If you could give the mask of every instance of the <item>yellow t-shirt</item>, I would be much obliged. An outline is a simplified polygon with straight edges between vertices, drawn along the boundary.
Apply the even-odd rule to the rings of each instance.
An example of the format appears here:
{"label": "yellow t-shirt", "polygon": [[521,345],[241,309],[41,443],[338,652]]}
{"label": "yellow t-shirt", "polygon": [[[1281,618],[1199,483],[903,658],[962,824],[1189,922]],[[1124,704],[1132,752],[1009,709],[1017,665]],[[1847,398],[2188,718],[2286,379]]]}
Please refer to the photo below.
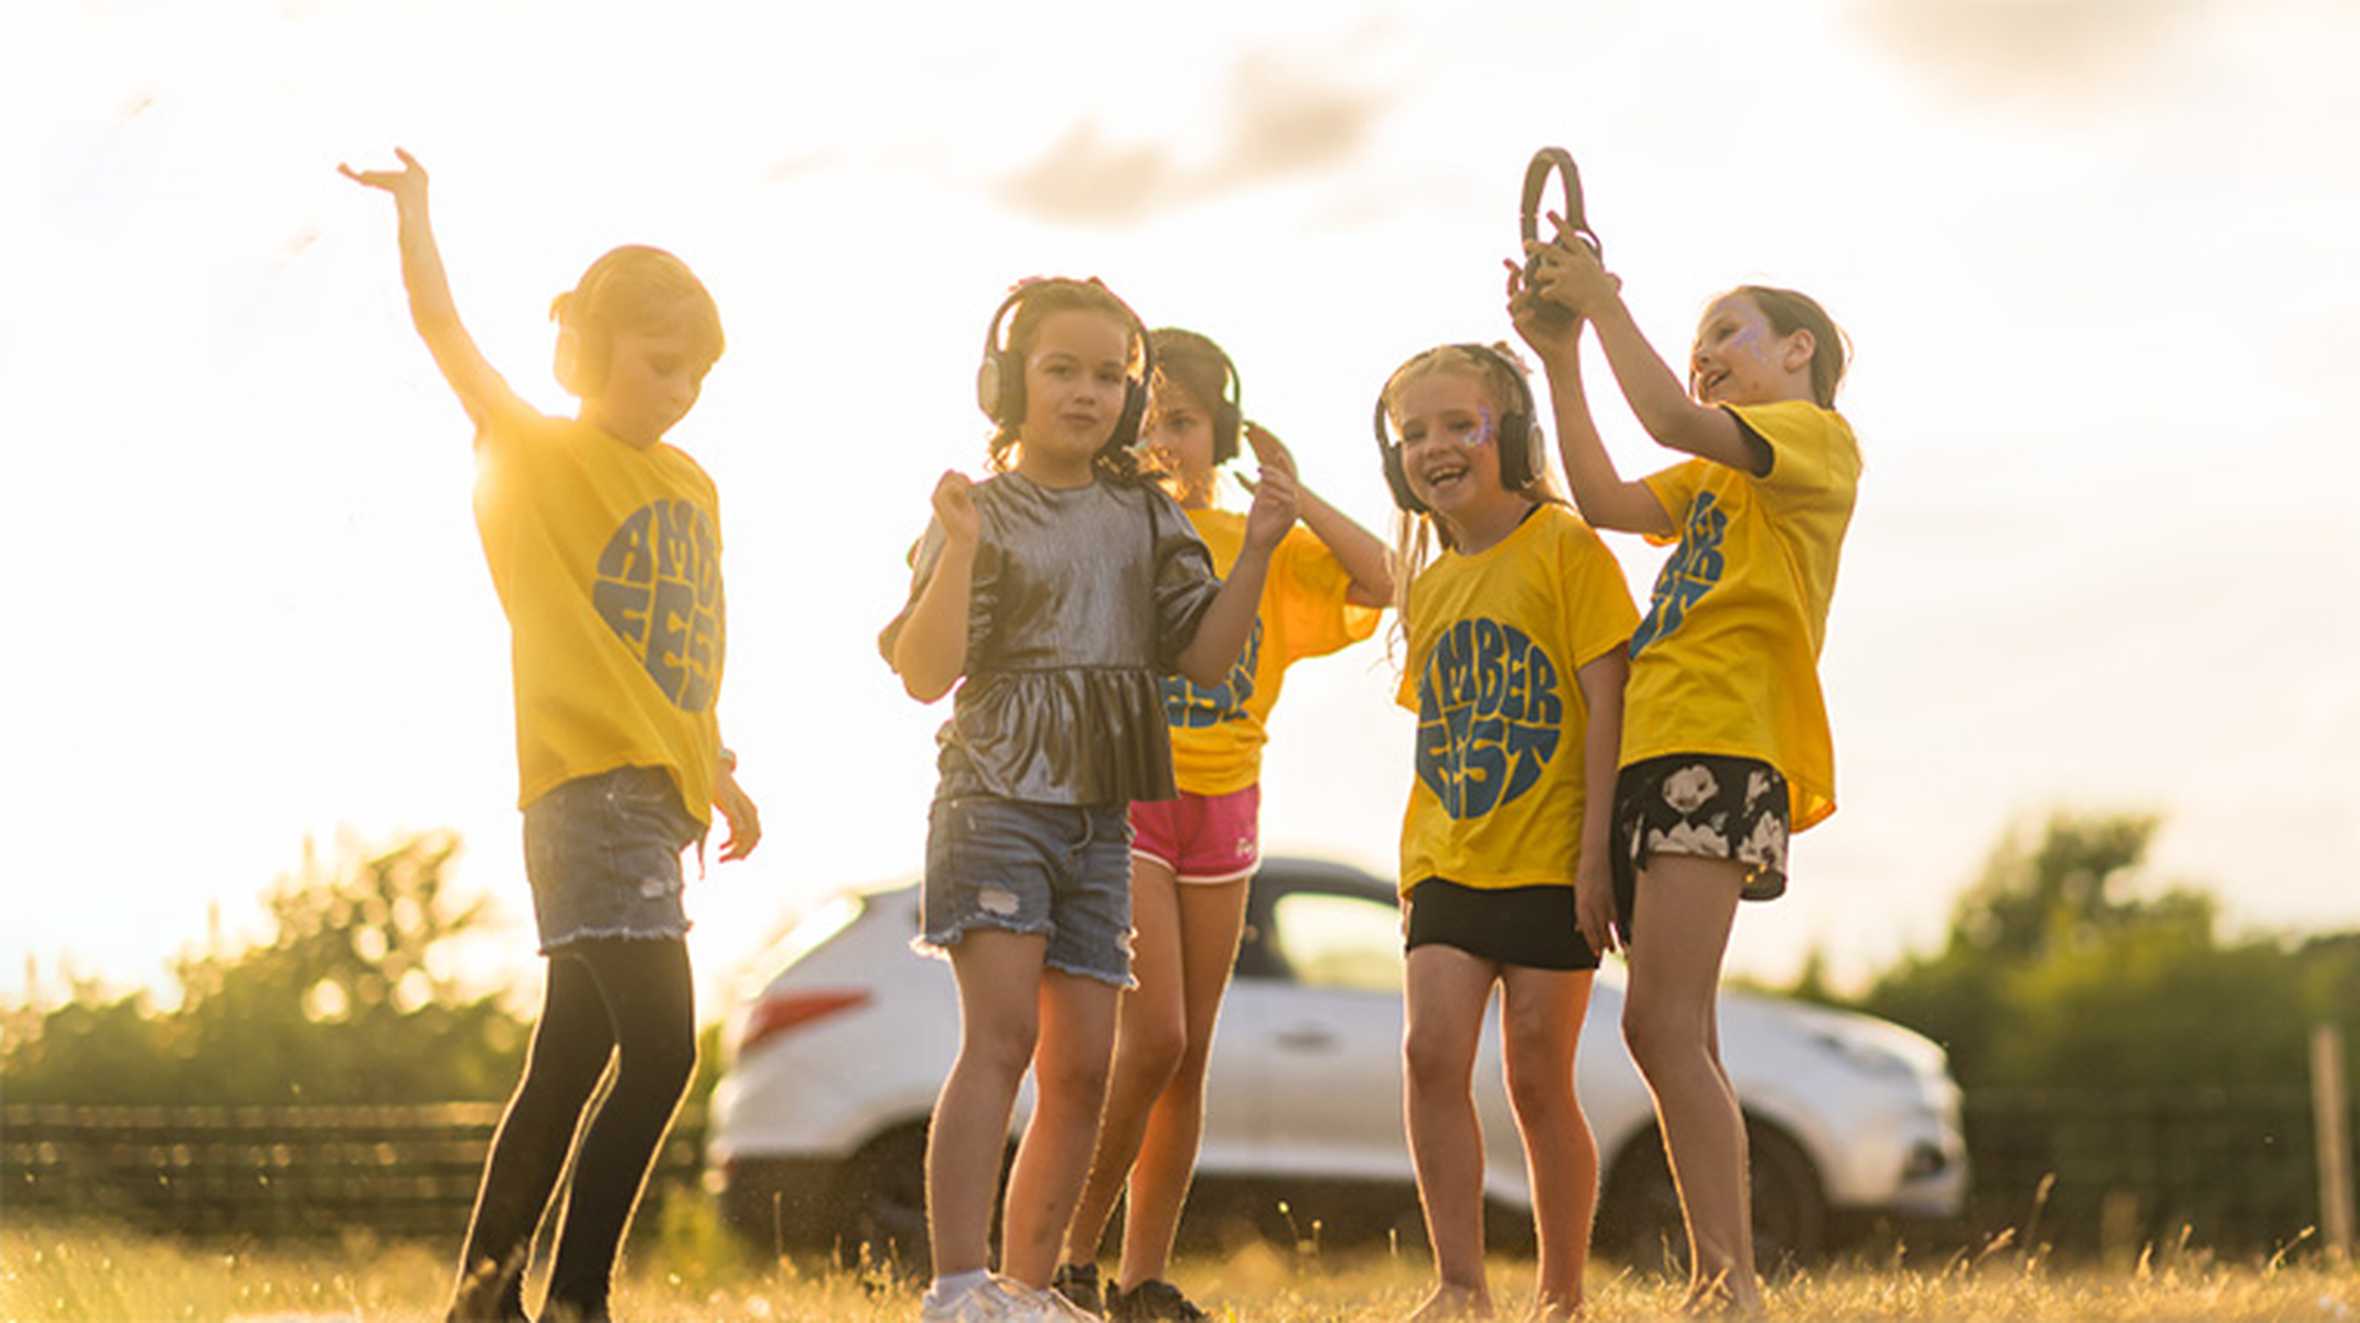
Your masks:
{"label": "yellow t-shirt", "polygon": [[475,514],[488,565],[511,629],[521,807],[566,781],[628,765],[663,767],[672,775],[687,813],[708,823],[719,739],[715,711],[725,653],[725,614],[716,490],[709,476],[683,452],[660,442],[641,451],[585,423],[533,414],[502,417],[478,432]]}
{"label": "yellow t-shirt", "polygon": [[1588,715],[1575,673],[1629,639],[1638,618],[1619,566],[1591,528],[1561,505],[1544,504],[1498,544],[1472,556],[1447,552],[1418,575],[1408,597],[1408,656],[1397,701],[1419,713],[1415,777],[1403,824],[1400,877],[1405,891],[1431,876],[1482,889],[1575,884],[1586,795],[1583,748]]}
{"label": "yellow t-shirt", "polygon": [[1659,573],[1646,619],[1632,639],[1621,756],[1625,766],[1659,754],[1704,753],[1758,758],[1779,769],[1789,784],[1791,829],[1799,832],[1826,818],[1835,809],[1832,743],[1817,668],[1842,542],[1854,505],[1862,458],[1852,431],[1842,416],[1804,400],[1730,408],[1772,451],[1771,472],[1761,479],[1724,465],[1695,458],[1644,480],[1680,531],[1677,549]]}
{"label": "yellow t-shirt", "polygon": [[[1171,740],[1175,778],[1181,792],[1207,797],[1232,793],[1257,784],[1268,716],[1278,698],[1286,668],[1295,661],[1333,652],[1373,634],[1381,611],[1346,601],[1352,579],[1330,549],[1308,528],[1298,524],[1273,551],[1255,625],[1226,683],[1207,690],[1177,676],[1163,677],[1163,693]],[[1212,554],[1216,574],[1226,578],[1243,548],[1245,515],[1206,507],[1187,511],[1190,521]]]}

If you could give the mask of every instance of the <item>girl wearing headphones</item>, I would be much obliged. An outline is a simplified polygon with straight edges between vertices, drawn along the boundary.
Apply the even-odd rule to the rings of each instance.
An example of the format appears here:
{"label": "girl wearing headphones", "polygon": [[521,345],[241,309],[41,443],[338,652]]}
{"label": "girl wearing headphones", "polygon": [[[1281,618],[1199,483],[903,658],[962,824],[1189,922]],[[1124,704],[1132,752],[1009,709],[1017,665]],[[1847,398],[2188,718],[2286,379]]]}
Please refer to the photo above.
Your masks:
{"label": "girl wearing headphones", "polygon": [[1504,1073],[1527,1159],[1540,1259],[1532,1319],[1567,1320],[1579,1309],[1597,1186],[1597,1151],[1574,1089],[1574,1059],[1604,932],[1593,932],[1609,883],[1607,814],[1620,732],[1625,645],[1638,621],[1619,567],[1592,530],[1550,492],[1525,371],[1504,346],[1445,345],[1413,357],[1388,379],[1376,408],[1376,435],[1388,480],[1401,507],[1399,612],[1407,654],[1398,701],[1418,713],[1416,769],[1401,842],[1406,944],[1405,1112],[1414,1165],[1440,1282],[1414,1320],[1490,1314],[1483,1255],[1482,1139],[1470,1084],[1490,991],[1501,986]]}
{"label": "girl wearing headphones", "polygon": [[[1178,795],[1132,804],[1131,889],[1137,986],[1121,998],[1111,1085],[1089,1180],[1069,1228],[1055,1285],[1071,1300],[1118,1320],[1191,1320],[1209,1317],[1163,1278],[1199,1148],[1207,1056],[1242,932],[1248,883],[1258,866],[1259,771],[1266,724],[1289,664],[1368,638],[1393,590],[1387,550],[1375,536],[1297,484],[1295,500],[1305,526],[1291,529],[1275,547],[1243,654],[1216,686],[1167,675],[1162,684]],[[1142,441],[1222,576],[1232,576],[1247,547],[1249,517],[1213,504],[1219,467],[1238,457],[1241,432],[1266,472],[1296,473],[1292,458],[1276,436],[1241,418],[1236,367],[1216,343],[1191,332],[1168,328],[1151,333],[1156,369]],[[1095,1257],[1118,1198],[1126,1201],[1120,1275],[1102,1303]]]}
{"label": "girl wearing headphones", "polygon": [[[1250,636],[1272,553],[1294,520],[1294,484],[1282,468],[1265,469],[1228,581],[1217,580],[1207,550],[1171,497],[1139,476],[1133,456],[1153,360],[1144,325],[1101,283],[1056,279],[1021,283],[993,316],[978,379],[978,403],[997,425],[989,447],[994,476],[978,485],[951,471],[937,483],[907,602],[879,642],[911,696],[929,703],[958,686],[953,714],[940,733],[940,784],[930,812],[919,949],[947,954],[958,988],[962,1028],[959,1052],[934,1108],[925,1163],[934,1280],[922,1306],[925,1320],[1050,1319],[1083,1316],[1047,1286],[1096,1141],[1121,989],[1131,985],[1128,804],[1175,794],[1159,676],[1175,672],[1209,688],[1225,680]],[[1005,1198],[1002,1276],[987,1271],[991,1208],[1014,1099],[1028,1063],[1037,1069],[1037,1105],[1018,1151]]]}
{"label": "girl wearing headphones", "polygon": [[[1511,262],[1508,292],[1517,330],[1541,357],[1552,388],[1566,471],[1583,514],[1597,525],[1679,543],[1657,580],[1647,618],[1631,640],[1630,695],[1613,816],[1616,919],[1631,968],[1624,1018],[1625,1039],[1653,1093],[1690,1239],[1690,1304],[1761,1310],[1752,1243],[1747,1129],[1717,1049],[1719,971],[1739,900],[1773,899],[1786,889],[1787,838],[1834,812],[1833,752],[1816,665],[1862,463],[1851,427],[1832,405],[1846,360],[1843,336],[1816,301],[1790,290],[1745,285],[1714,300],[1699,324],[1684,385],[1644,338],[1593,248],[1560,222],[1554,242],[1527,242],[1533,283]],[[1686,458],[1637,482],[1621,479],[1595,431],[1582,387],[1578,341],[1583,323],[1592,324],[1627,403],[1654,440]],[[1552,304],[1575,316],[1544,320]]]}

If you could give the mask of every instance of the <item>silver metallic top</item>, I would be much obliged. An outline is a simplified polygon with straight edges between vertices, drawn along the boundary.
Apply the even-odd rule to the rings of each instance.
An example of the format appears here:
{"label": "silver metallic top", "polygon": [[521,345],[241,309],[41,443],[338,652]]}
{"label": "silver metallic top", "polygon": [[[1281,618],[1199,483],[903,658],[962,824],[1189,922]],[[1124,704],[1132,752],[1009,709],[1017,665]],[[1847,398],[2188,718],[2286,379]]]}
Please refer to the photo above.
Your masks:
{"label": "silver metallic top", "polygon": [[[1219,588],[1210,554],[1177,504],[1157,486],[1096,480],[1084,488],[1049,488],[1009,472],[972,489],[981,531],[973,569],[966,658],[952,716],[939,734],[940,797],[979,793],[1032,802],[1100,805],[1176,797],[1159,677],[1173,672]],[[917,549],[909,601],[881,635],[880,645],[890,660],[895,638],[940,559],[946,535],[933,523]]]}

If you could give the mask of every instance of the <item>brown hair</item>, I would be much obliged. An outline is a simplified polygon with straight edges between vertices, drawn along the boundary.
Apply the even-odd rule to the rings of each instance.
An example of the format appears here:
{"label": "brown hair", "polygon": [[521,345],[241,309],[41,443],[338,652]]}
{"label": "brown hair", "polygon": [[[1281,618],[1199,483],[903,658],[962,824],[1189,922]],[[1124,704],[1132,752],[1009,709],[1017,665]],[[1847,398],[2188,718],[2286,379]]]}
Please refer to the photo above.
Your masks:
{"label": "brown hair", "polygon": [[[1110,317],[1123,327],[1126,339],[1126,372],[1140,369],[1145,348],[1139,323],[1127,305],[1095,278],[1084,281],[1058,278],[1043,280],[1023,294],[1009,318],[1005,351],[1020,367],[1030,354],[1043,322],[1055,314],[1070,311],[1094,311]],[[1140,477],[1136,457],[1110,440],[1094,457],[1094,466],[1102,475],[1127,481]],[[1013,466],[1009,456],[1017,447],[1021,435],[1017,424],[998,423],[988,443],[988,465],[993,473],[1005,473]]]}
{"label": "brown hair", "polygon": [[[590,265],[573,290],[558,295],[551,303],[550,316],[579,339],[572,371],[586,384],[603,379],[614,333],[620,330],[650,331],[678,324],[687,329],[693,349],[707,368],[723,354],[725,341],[716,305],[708,290],[681,259],[658,247],[626,244],[606,252]],[[579,394],[573,381],[566,388]]]}
{"label": "brown hair", "polygon": [[1228,358],[1215,342],[1200,334],[1176,328],[1159,328],[1150,333],[1156,364],[1154,386],[1174,385],[1186,391],[1210,415],[1227,397],[1231,370]]}
{"label": "brown hair", "polygon": [[1810,332],[1815,343],[1810,369],[1812,389],[1815,400],[1822,408],[1831,408],[1852,355],[1851,342],[1818,302],[1797,290],[1748,284],[1730,291],[1754,301],[1776,334],[1784,337],[1799,330]]}
{"label": "brown hair", "polygon": [[[1458,344],[1439,345],[1407,360],[1389,376],[1380,394],[1387,416],[1399,427],[1397,396],[1405,386],[1431,375],[1451,373],[1476,379],[1498,416],[1520,406],[1524,393],[1509,371],[1526,372],[1521,357],[1504,342],[1497,342],[1488,355]],[[1394,620],[1387,640],[1389,653],[1406,642],[1410,595],[1414,580],[1438,549],[1451,550],[1455,545],[1447,525],[1429,512],[1398,511],[1392,561],[1394,580]],[[1555,485],[1546,464],[1538,466],[1517,494],[1539,503],[1568,504]]]}

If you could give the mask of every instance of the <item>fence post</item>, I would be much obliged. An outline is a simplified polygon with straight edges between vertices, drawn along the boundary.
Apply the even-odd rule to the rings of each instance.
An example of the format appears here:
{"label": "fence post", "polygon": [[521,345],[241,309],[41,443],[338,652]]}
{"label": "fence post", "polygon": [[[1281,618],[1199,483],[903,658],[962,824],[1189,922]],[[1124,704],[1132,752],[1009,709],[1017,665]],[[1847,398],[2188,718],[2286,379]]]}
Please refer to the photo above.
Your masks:
{"label": "fence post", "polygon": [[2333,1260],[2344,1263],[2351,1257],[2354,1218],[2352,1164],[2349,1131],[2350,1108],[2341,1029],[2334,1024],[2322,1023],[2313,1026],[2310,1059],[2320,1190],[2320,1221],[2325,1249]]}

